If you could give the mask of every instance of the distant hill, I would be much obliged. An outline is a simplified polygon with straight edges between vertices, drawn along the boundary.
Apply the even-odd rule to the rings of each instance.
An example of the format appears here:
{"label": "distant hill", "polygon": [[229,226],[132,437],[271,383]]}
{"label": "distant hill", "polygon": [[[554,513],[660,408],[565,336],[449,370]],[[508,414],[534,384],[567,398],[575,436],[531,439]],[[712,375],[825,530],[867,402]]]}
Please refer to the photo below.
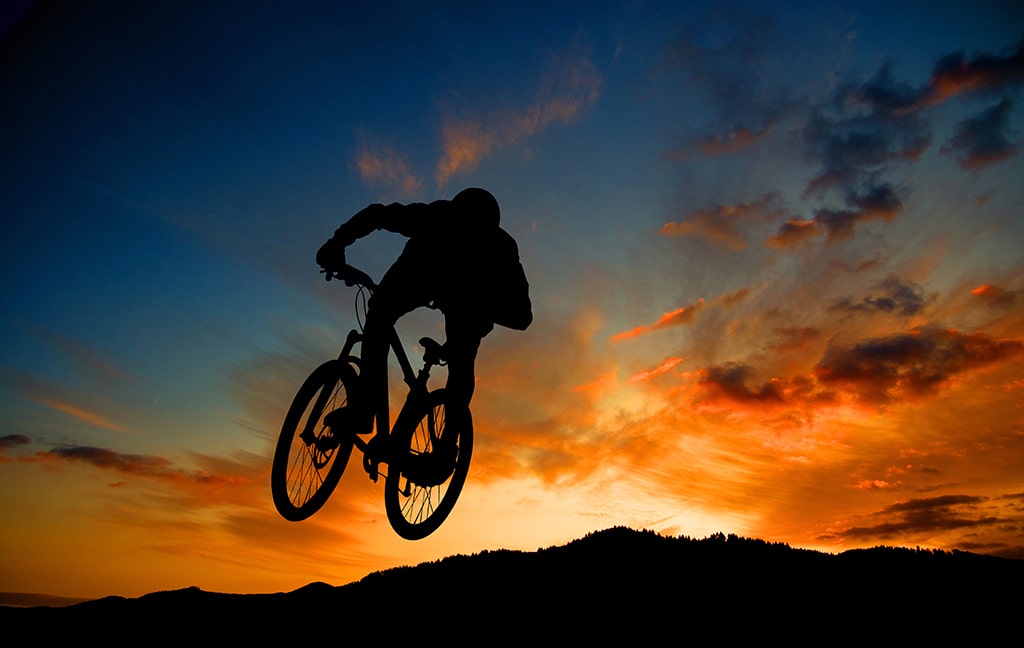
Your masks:
{"label": "distant hill", "polygon": [[154,593],[135,599],[109,597],[65,607],[0,608],[0,620],[6,628],[43,629],[80,638],[95,636],[116,644],[155,640],[182,641],[279,637],[348,641],[422,641],[426,644],[488,645],[531,640],[546,646],[555,642],[668,640],[672,643],[781,640],[790,643],[834,643],[857,639],[885,643],[933,638],[979,642],[1019,635],[1024,561],[971,554],[885,547],[829,554],[720,534],[703,539],[675,538],[616,526],[561,546],[527,552],[506,550],[490,551],[374,573],[341,588],[317,582],[288,593],[246,595],[205,592],[196,588]]}

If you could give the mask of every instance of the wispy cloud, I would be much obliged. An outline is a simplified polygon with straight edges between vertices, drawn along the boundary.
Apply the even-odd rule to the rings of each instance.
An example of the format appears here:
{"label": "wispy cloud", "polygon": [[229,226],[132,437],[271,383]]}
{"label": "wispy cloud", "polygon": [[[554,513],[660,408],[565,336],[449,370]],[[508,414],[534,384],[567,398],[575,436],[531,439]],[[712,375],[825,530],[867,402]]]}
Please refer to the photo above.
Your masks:
{"label": "wispy cloud", "polygon": [[681,357],[670,357],[657,366],[632,375],[627,380],[628,384],[643,382],[664,374],[669,372],[685,360]]}
{"label": "wispy cloud", "polygon": [[129,427],[95,411],[68,402],[45,396],[41,395],[36,397],[37,402],[50,408],[72,417],[78,421],[87,425],[115,432],[131,432]]}
{"label": "wispy cloud", "polygon": [[441,187],[445,187],[453,176],[475,169],[483,159],[506,147],[519,145],[554,125],[571,125],[596,104],[601,92],[602,78],[587,49],[578,38],[565,54],[552,54],[542,75],[534,101],[524,108],[512,108],[482,116],[447,116],[441,130],[443,154],[436,167],[436,182]]}
{"label": "wispy cloud", "polygon": [[405,196],[415,196],[421,189],[424,183],[410,168],[406,157],[396,152],[391,147],[385,147],[374,149],[364,144],[358,154],[356,163],[360,176],[365,183],[372,186],[383,186],[395,189]]}
{"label": "wispy cloud", "polygon": [[211,474],[206,472],[182,469],[167,458],[155,455],[129,454],[101,447],[68,445],[56,447],[48,451],[39,452],[23,460],[35,462],[72,462],[85,464],[104,470],[125,475],[148,477],[177,482],[181,481],[206,484],[239,482],[239,478],[228,473]]}
{"label": "wispy cloud", "polygon": [[818,381],[827,386],[846,389],[860,401],[875,404],[885,404],[897,399],[913,399],[932,394],[960,374],[1015,358],[1024,352],[1024,342],[1012,339],[997,339],[983,333],[962,333],[952,329],[928,328],[879,338],[867,339],[849,346],[831,345],[814,370]]}
{"label": "wispy cloud", "polygon": [[691,323],[698,312],[703,308],[705,303],[702,298],[694,303],[665,313],[657,320],[651,324],[638,326],[630,330],[615,334],[611,337],[611,341],[616,342],[636,337],[667,328]]}
{"label": "wispy cloud", "polygon": [[[715,156],[735,153],[749,148],[771,136],[789,108],[788,88],[778,85],[779,75],[773,73],[780,63],[779,52],[784,50],[784,38],[773,19],[764,16],[751,19],[735,18],[728,39],[711,46],[702,43],[705,39],[696,35],[679,37],[666,51],[664,63],[673,73],[685,79],[687,87],[696,89],[697,96],[709,104],[717,121],[702,128],[708,134],[683,136],[683,143],[666,154],[673,159],[684,160],[691,158],[691,150],[703,156]],[[687,104],[695,98],[687,96]]]}
{"label": "wispy cloud", "polygon": [[1011,142],[1008,135],[1009,125],[1009,117],[1012,106],[1012,101],[1005,99],[974,117],[963,120],[957,125],[955,134],[941,150],[942,153],[953,155],[964,169],[978,170],[1000,161],[1013,157],[1019,152],[1019,145]]}
{"label": "wispy cloud", "polygon": [[660,230],[661,234],[667,236],[694,236],[713,246],[737,251],[746,248],[747,244],[741,226],[751,222],[758,222],[776,218],[784,213],[775,194],[764,194],[752,202],[721,205],[688,214],[678,221],[666,223]]}

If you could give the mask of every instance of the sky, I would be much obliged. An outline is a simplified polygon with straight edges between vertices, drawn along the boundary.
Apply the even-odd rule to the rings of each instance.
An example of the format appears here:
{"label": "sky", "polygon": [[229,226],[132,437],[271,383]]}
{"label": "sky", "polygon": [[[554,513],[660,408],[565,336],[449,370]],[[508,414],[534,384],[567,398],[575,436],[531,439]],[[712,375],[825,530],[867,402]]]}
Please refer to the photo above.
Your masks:
{"label": "sky", "polygon": [[[315,580],[340,585],[391,567],[499,548],[536,550],[616,525],[699,538],[721,532],[831,552],[881,545],[950,549],[1024,558],[1024,194],[1021,154],[1024,15],[1013,2],[314,2],[54,2],[11,3],[0,24],[0,277],[0,517],[0,590],[77,597],[130,596],[183,587],[238,593],[290,591]],[[525,333],[498,328],[482,342],[473,407],[476,441],[467,486],[448,521],[424,541],[402,541],[386,523],[382,486],[350,468],[325,508],[304,523],[285,522],[272,507],[269,484],[272,451],[287,407],[306,374],[337,353],[356,320],[354,291],[319,276],[314,252],[344,220],[371,202],[427,202],[482,186],[496,195],[531,284],[535,321]],[[379,231],[350,247],[348,260],[378,278],[401,251],[402,237]],[[422,309],[398,324],[411,355],[422,335],[444,336],[441,315]]]}

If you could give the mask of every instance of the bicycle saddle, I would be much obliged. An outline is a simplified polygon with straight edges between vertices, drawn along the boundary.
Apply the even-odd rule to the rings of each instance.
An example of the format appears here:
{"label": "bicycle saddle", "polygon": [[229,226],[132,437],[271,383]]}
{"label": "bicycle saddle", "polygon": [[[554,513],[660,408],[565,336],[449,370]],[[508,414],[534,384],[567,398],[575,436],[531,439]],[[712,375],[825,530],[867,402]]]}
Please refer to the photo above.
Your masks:
{"label": "bicycle saddle", "polygon": [[447,359],[445,348],[442,344],[428,337],[424,337],[419,340],[419,344],[424,348],[424,362],[428,364],[439,365],[443,365]]}

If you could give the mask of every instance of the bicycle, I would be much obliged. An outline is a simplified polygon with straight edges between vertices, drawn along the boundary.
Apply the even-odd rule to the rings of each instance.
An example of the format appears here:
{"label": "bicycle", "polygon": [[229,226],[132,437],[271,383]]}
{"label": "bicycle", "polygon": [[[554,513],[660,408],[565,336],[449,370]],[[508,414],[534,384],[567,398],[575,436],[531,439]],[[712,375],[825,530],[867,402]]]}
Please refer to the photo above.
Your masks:
{"label": "bicycle", "polygon": [[[359,305],[365,314],[367,296],[378,287],[367,274],[349,265],[340,271],[325,271],[327,280],[338,277],[349,287],[357,286],[357,328],[350,331],[338,357],[322,364],[313,371],[299,389],[285,417],[272,465],[271,488],[276,510],[288,521],[303,521],[322,508],[338,484],[354,448],[363,453],[363,467],[373,482],[384,476],[384,500],[388,521],[399,536],[414,541],[432,534],[450,514],[464,486],[472,453],[473,433],[471,418],[465,417],[466,424],[446,429],[445,388],[427,390],[430,368],[446,364],[445,347],[427,336],[418,341],[424,350],[423,364],[417,373],[413,368],[393,326],[389,334],[390,348],[398,362],[409,391],[392,427],[386,389],[378,394],[357,393],[371,399],[377,431],[386,431],[369,441],[360,438],[374,429],[357,429],[351,419],[326,425],[324,416],[349,404],[348,399],[359,387],[361,360],[352,350],[363,339]],[[446,432],[456,434],[455,439],[440,440]]]}

